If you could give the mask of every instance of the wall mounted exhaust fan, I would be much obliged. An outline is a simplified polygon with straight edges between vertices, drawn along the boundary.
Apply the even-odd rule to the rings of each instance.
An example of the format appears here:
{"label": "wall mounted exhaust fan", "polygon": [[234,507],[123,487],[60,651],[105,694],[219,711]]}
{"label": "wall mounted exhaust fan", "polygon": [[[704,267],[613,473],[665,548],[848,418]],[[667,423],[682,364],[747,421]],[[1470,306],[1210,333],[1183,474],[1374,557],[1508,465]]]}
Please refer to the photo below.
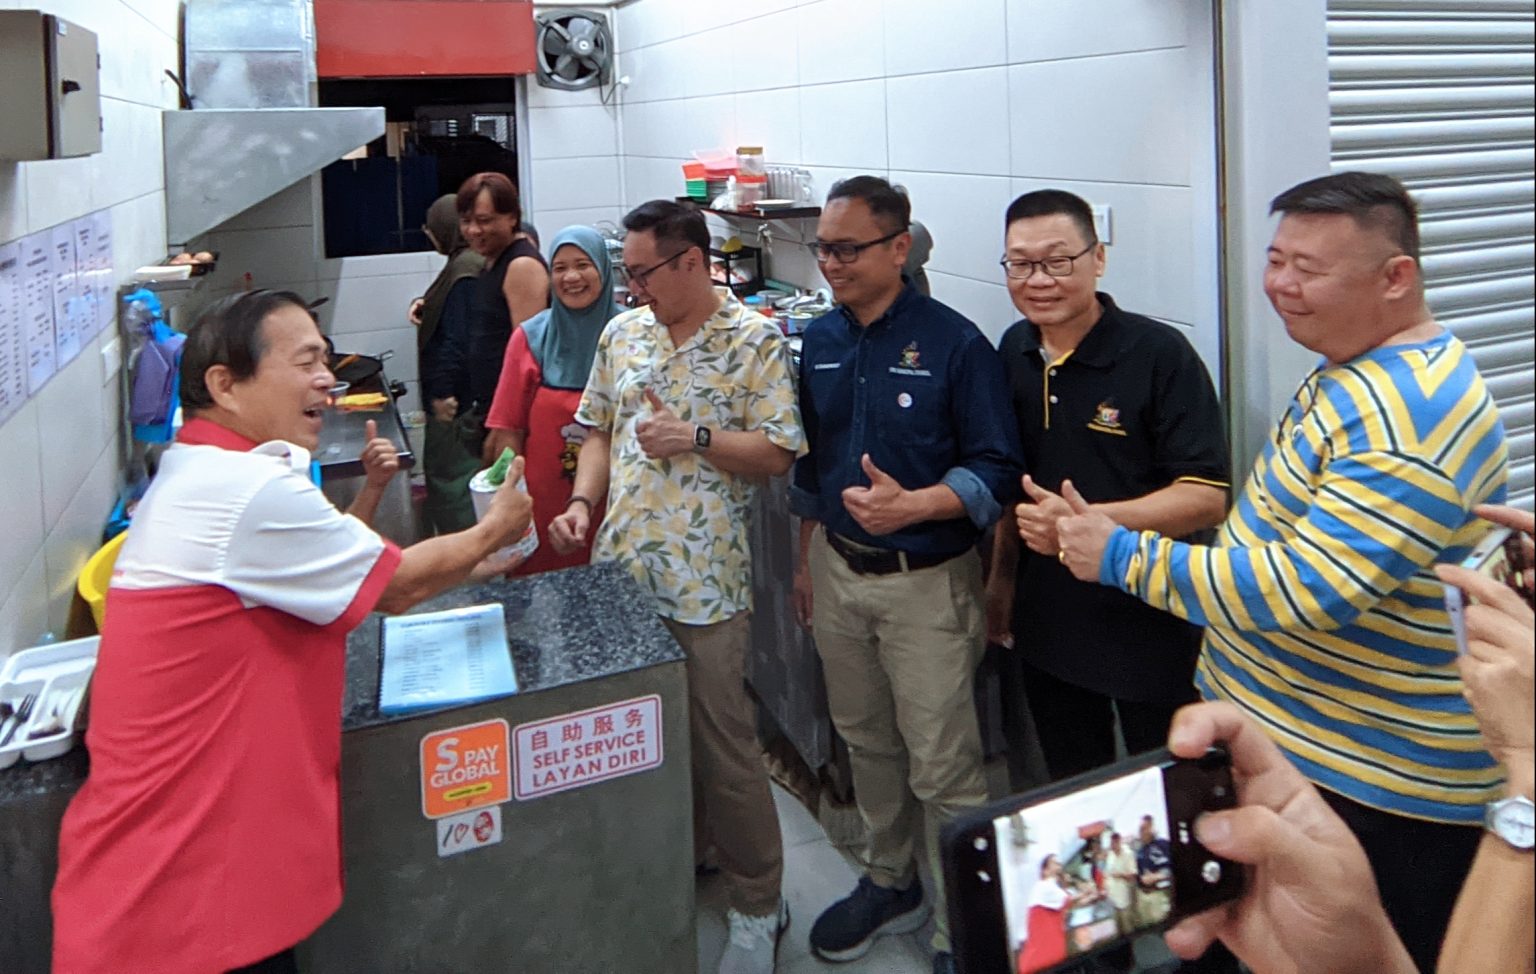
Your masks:
{"label": "wall mounted exhaust fan", "polygon": [[537,15],[536,53],[537,57],[536,80],[541,86],[563,90],[580,90],[608,83],[613,55],[611,34],[602,14],[584,10],[550,10]]}

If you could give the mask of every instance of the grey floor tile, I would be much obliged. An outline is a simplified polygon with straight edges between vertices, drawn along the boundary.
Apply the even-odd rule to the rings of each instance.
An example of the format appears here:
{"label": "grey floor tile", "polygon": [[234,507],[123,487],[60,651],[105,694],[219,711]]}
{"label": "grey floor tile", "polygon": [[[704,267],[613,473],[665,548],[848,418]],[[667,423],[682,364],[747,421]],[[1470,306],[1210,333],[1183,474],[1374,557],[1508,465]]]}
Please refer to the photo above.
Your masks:
{"label": "grey floor tile", "polygon": [[786,848],[792,847],[810,841],[825,840],[825,833],[812,815],[799,800],[778,785],[773,785],[772,791],[779,819],[783,842]]}

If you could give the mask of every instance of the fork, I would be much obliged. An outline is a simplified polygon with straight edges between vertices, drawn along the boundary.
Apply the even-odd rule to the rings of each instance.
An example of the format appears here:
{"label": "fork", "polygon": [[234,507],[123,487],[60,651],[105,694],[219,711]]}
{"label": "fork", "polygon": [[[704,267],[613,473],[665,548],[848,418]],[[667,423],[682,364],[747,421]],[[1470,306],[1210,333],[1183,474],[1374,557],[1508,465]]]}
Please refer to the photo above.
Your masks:
{"label": "fork", "polygon": [[37,693],[30,693],[24,697],[19,707],[15,710],[13,722],[0,739],[0,747],[4,747],[9,744],[14,735],[21,726],[28,722],[38,697]]}

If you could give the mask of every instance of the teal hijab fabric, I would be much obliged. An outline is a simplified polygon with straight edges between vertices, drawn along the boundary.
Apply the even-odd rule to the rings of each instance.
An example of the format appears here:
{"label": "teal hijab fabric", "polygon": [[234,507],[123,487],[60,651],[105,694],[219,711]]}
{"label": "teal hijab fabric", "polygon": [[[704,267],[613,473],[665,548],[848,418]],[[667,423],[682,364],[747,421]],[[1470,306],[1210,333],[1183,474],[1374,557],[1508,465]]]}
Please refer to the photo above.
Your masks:
{"label": "teal hijab fabric", "polygon": [[552,278],[550,308],[532,317],[522,325],[531,351],[541,370],[544,385],[555,389],[580,390],[585,388],[592,366],[599,338],[608,321],[623,310],[612,302],[613,271],[604,239],[595,230],[585,226],[570,226],[555,234],[548,253],[551,264],[561,246],[574,245],[584,252],[593,263],[600,275],[599,297],[585,309],[570,309],[560,302],[556,285]]}

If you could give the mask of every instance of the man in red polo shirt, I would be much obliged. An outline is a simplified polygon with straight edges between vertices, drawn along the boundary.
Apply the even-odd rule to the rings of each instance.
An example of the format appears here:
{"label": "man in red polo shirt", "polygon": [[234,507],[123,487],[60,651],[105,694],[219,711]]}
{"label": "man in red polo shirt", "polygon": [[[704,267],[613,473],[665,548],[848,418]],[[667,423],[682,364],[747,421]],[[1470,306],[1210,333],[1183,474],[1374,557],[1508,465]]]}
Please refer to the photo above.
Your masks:
{"label": "man in red polo shirt", "polygon": [[531,517],[527,496],[505,488],[476,527],[401,550],[329,503],[307,476],[332,384],[325,344],[302,299],[292,293],[260,291],[225,300],[203,315],[188,335],[181,364],[181,400],[187,421],[140,505],[114,571],[92,698],[89,777],[63,817],[54,901],[54,974],[216,974],[227,971],[296,972],[292,949],[339,907],[342,895],[338,776],[346,633],[374,609],[400,611],[463,580],[480,560],[522,535]]}

